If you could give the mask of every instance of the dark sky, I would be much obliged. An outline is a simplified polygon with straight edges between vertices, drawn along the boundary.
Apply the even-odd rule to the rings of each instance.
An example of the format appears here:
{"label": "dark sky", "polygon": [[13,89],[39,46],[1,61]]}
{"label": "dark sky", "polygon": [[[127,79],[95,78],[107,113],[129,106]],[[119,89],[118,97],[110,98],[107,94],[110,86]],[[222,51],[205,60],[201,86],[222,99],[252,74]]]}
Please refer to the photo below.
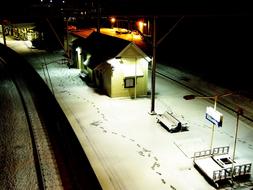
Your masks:
{"label": "dark sky", "polygon": [[[252,6],[249,0],[155,0],[96,0],[94,6],[100,3],[102,10],[102,15],[131,15],[135,16],[140,15],[145,15],[150,16],[156,15],[160,16],[157,22],[159,28],[158,37],[160,39],[183,14],[185,17],[182,21],[158,47],[157,52],[159,58],[165,58],[168,64],[196,71],[204,75],[232,85],[232,86],[245,87],[251,86],[252,77],[251,66],[253,62],[252,52],[253,36],[253,15]],[[40,0],[18,0],[16,1],[6,0],[1,2],[0,9],[0,19],[6,17],[17,17],[15,18],[38,16],[48,16],[50,12],[45,10],[39,12],[34,7],[35,2],[40,3]],[[81,8],[85,7],[92,0],[66,0],[66,3],[72,7]],[[240,81],[250,81],[250,84],[245,83]],[[56,14],[55,12],[51,12],[50,14]],[[172,18],[169,16],[177,16]],[[215,77],[212,76],[215,72]]]}
{"label": "dark sky", "polygon": [[230,14],[247,13],[252,12],[252,7],[248,1],[244,0],[236,0],[238,1],[230,0],[157,0],[153,1],[143,0],[111,0],[103,1],[101,0],[101,3],[109,12],[113,12],[121,14],[127,14],[131,13],[140,14]]}
{"label": "dark sky", "polygon": [[[147,0],[93,0],[94,3],[95,4],[100,3],[104,14],[110,14],[164,14],[215,14],[245,14],[252,13],[252,7],[249,0],[185,0],[153,0],[155,1]],[[1,2],[0,9],[0,16],[15,16],[28,14],[32,11],[30,11],[35,4],[40,4],[40,0],[17,0],[13,1],[9,0],[5,0]],[[92,0],[65,0],[66,4],[75,7],[79,8],[84,7]],[[61,0],[53,0],[53,2],[61,2]],[[48,2],[48,0],[44,0],[44,2]]]}

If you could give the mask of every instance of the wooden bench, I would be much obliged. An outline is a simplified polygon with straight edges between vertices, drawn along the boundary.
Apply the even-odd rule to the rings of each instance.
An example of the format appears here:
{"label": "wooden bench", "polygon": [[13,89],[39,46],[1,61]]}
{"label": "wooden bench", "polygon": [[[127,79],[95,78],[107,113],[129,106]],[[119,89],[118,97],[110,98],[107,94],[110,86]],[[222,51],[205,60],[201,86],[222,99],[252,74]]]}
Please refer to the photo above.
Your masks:
{"label": "wooden bench", "polygon": [[163,127],[167,128],[168,131],[173,133],[174,132],[184,131],[187,130],[187,126],[186,128],[187,123],[182,124],[179,119],[178,119],[169,112],[167,111],[166,111],[162,114],[158,114],[156,118],[157,118],[157,122],[161,124]]}

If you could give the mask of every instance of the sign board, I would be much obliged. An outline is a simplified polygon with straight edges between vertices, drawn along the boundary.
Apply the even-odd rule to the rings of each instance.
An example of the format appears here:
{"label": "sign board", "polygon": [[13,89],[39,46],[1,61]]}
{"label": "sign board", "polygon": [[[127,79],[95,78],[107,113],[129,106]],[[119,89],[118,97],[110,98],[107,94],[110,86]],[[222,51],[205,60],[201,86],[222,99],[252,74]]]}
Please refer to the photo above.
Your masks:
{"label": "sign board", "polygon": [[223,117],[223,115],[219,112],[213,108],[211,107],[207,107],[206,110],[206,116],[205,114],[206,119],[210,121],[212,123],[219,127],[222,127]]}

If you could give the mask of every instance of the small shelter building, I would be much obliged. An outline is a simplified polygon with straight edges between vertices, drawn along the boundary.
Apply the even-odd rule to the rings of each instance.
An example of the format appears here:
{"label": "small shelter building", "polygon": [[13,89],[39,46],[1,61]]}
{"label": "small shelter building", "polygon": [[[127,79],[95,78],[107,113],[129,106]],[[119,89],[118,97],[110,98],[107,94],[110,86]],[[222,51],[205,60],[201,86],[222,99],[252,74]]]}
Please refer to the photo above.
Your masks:
{"label": "small shelter building", "polygon": [[151,60],[139,47],[130,41],[95,32],[93,32],[88,37],[75,39],[72,44],[72,60],[75,66],[81,70],[80,75],[84,77],[100,89],[104,90],[105,93],[111,97],[138,97],[147,95],[148,87],[148,66]]}

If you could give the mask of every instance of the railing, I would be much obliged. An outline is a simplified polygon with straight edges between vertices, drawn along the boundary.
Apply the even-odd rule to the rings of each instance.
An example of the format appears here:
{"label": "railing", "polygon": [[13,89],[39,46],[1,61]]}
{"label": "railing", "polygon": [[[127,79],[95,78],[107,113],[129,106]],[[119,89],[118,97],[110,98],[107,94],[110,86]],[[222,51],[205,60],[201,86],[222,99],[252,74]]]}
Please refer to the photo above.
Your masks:
{"label": "railing", "polygon": [[231,179],[232,177],[232,168],[227,168],[225,169],[217,170],[213,171],[213,179],[211,179],[215,182],[221,180],[227,179]]}
{"label": "railing", "polygon": [[247,163],[249,164],[236,165],[234,168],[233,173],[233,177],[235,177],[245,175],[249,175],[251,172],[251,163]]}
{"label": "railing", "polygon": [[213,179],[211,179],[215,182],[221,180],[227,179],[231,179],[232,177],[232,173],[233,173],[233,177],[236,177],[246,175],[250,175],[251,171],[251,163],[247,164],[244,164],[235,166],[233,170],[233,172],[232,171],[232,167],[227,168],[225,169],[217,170],[213,171]]}
{"label": "railing", "polygon": [[215,155],[219,155],[228,154],[229,152],[229,146],[223,146],[225,147],[221,147],[213,148],[212,155],[214,156]]}
{"label": "railing", "polygon": [[223,147],[219,147],[213,148],[213,150],[210,149],[196,152],[194,154],[194,158],[193,156],[194,162],[196,158],[207,156],[212,156],[217,155],[228,154],[229,152],[229,146],[225,146]]}
{"label": "railing", "polygon": [[[251,173],[251,163],[245,163],[247,164],[242,164],[236,165],[233,167],[221,168],[223,169],[218,170],[214,170],[213,173],[212,180],[215,182],[222,180],[229,179],[233,179],[231,178],[245,175],[250,175]],[[213,148],[213,150],[210,149],[196,152],[194,154],[193,160],[195,163],[195,159],[203,157],[212,157],[215,162],[219,165],[219,164],[217,161],[213,156],[220,155],[225,155],[229,153],[229,146],[223,146],[225,147],[221,147]],[[220,166],[223,167],[225,166]]]}
{"label": "railing", "polygon": [[195,161],[196,157],[197,158],[208,156],[211,156],[212,154],[211,153],[211,149],[207,149],[209,150],[205,150],[197,152],[194,153],[193,161]]}

